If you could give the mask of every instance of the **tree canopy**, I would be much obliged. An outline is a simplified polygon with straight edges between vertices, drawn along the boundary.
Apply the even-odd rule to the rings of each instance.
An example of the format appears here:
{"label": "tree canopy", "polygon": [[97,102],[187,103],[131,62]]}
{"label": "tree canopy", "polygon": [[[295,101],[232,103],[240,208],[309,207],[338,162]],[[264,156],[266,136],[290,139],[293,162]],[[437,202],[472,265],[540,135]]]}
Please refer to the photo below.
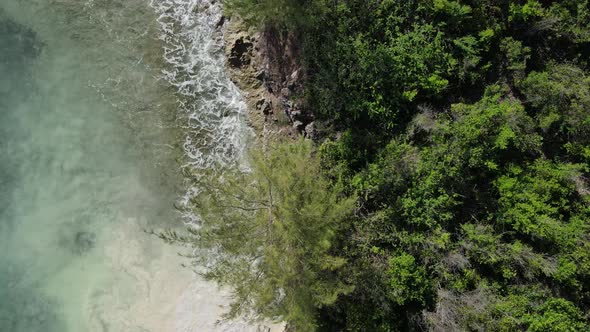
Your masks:
{"label": "tree canopy", "polygon": [[240,315],[285,320],[294,329],[308,331],[316,327],[316,309],[333,304],[339,295],[349,293],[353,287],[338,277],[347,261],[336,249],[337,236],[353,213],[355,199],[342,196],[338,187],[333,185],[321,174],[318,159],[314,154],[311,142],[300,140],[296,142],[278,144],[265,151],[258,149],[251,152],[250,170],[226,169],[221,175],[210,173],[195,184],[202,190],[191,202],[200,218],[200,225],[188,228],[188,235],[168,232],[161,235],[166,240],[192,246],[196,249],[194,258],[197,264],[206,267],[204,277],[232,287],[234,298],[229,317]]}
{"label": "tree canopy", "polygon": [[[280,290],[278,279],[305,288],[284,288],[301,293],[288,302],[310,304],[305,306],[282,306],[280,310],[258,312],[296,322],[303,316],[311,325],[294,323],[298,330],[349,331],[584,331],[590,329],[590,71],[590,6],[588,0],[543,1],[539,0],[272,0],[225,0],[228,7],[257,25],[286,29],[299,37],[305,74],[304,104],[328,129],[319,134],[317,153],[293,155],[294,160],[314,160],[300,165],[301,173],[284,174],[281,167],[257,165],[261,177],[296,190],[285,192],[275,218],[285,218],[281,245],[267,240],[250,244],[250,257],[261,250],[278,262],[276,252],[288,252],[302,261],[265,266],[271,279],[262,283],[265,294]],[[298,203],[322,212],[326,203],[336,208],[320,227],[316,214],[300,215]],[[313,241],[296,248],[291,235],[305,231]],[[268,202],[264,189],[244,196]],[[240,225],[259,229],[267,216],[260,209],[258,223]],[[357,207],[352,218],[343,216],[355,199]],[[322,180],[277,180],[283,178],[311,176]],[[254,299],[251,305],[270,303],[271,296]],[[292,274],[303,265],[308,272]],[[256,234],[236,229],[234,234]],[[319,195],[310,201],[308,195]]]}

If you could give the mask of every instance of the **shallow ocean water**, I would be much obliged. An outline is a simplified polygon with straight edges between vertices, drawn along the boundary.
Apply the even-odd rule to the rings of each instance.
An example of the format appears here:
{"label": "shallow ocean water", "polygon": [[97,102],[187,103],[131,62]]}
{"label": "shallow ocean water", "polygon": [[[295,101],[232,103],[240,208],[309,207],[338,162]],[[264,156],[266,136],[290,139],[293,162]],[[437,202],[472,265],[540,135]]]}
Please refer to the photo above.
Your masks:
{"label": "shallow ocean water", "polygon": [[[226,158],[234,158],[241,140],[238,117],[244,106],[231,83],[209,101],[198,102],[208,91],[201,81],[196,92],[187,95],[169,75],[180,67],[166,59],[166,46],[172,42],[164,38],[162,21],[171,22],[174,18],[163,18],[156,5],[142,0],[3,0],[0,4],[0,252],[0,332],[154,331],[242,331],[251,328],[238,321],[215,325],[227,301],[226,293],[197,278],[192,271],[179,267],[185,261],[177,255],[179,248],[169,247],[143,230],[179,227],[187,220],[174,209],[174,205],[187,191],[187,182],[180,174],[181,166],[190,167],[218,152]],[[218,130],[219,134],[203,136],[191,120],[204,106],[187,109],[188,97],[192,105],[215,105],[210,109],[224,114],[217,117],[209,115],[198,119],[211,119],[208,133]],[[222,75],[221,61],[189,64],[189,73],[202,72],[198,77]],[[182,8],[192,1],[161,1],[175,8]],[[200,138],[207,142],[194,145],[193,140]],[[220,89],[219,81],[210,80],[215,86]]]}

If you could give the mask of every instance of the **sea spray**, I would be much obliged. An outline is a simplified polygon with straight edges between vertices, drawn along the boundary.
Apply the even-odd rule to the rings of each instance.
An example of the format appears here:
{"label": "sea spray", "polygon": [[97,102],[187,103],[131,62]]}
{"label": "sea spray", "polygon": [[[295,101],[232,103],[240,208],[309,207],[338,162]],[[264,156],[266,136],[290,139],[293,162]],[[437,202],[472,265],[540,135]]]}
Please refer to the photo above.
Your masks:
{"label": "sea spray", "polygon": [[184,166],[193,169],[209,169],[233,165],[243,157],[249,135],[249,130],[245,123],[246,105],[237,88],[226,73],[222,37],[219,23],[222,18],[222,9],[218,1],[208,0],[152,0],[151,5],[156,9],[161,30],[160,38],[164,43],[164,57],[169,66],[163,70],[163,77],[178,90],[178,104],[181,111],[186,114],[186,124],[187,134],[183,145],[187,160]]}
{"label": "sea spray", "polygon": [[[246,122],[246,104],[239,90],[231,80],[226,69],[222,31],[223,14],[220,1],[210,0],[151,0],[150,5],[157,11],[160,28],[160,38],[165,46],[163,55],[167,65],[162,72],[162,77],[177,89],[178,110],[185,117],[184,160],[182,168],[186,178],[186,192],[180,201],[184,219],[188,227],[198,227],[198,212],[190,208],[190,200],[201,191],[195,183],[205,174],[221,174],[224,168],[239,167],[247,171],[246,154],[249,140],[253,137],[253,132]],[[220,290],[211,283],[196,281],[191,291],[184,294],[183,306],[179,307],[179,317],[184,317],[183,326],[190,326],[190,322],[210,319],[202,305],[195,305],[195,300],[207,302],[220,301],[219,316],[227,309],[230,291]],[[227,332],[241,332],[266,330],[269,328],[250,324],[242,319],[222,321],[216,326],[216,330]]]}

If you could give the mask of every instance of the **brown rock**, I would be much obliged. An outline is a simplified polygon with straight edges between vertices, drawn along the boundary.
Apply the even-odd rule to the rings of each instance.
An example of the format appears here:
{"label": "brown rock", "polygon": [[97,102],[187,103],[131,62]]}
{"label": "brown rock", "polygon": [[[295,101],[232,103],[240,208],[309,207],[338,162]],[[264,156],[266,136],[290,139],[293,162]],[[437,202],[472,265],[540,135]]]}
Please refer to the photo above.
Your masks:
{"label": "brown rock", "polygon": [[252,42],[242,36],[242,37],[236,39],[231,47],[229,59],[229,64],[235,68],[240,68],[246,65],[250,64],[251,53],[253,46]]}

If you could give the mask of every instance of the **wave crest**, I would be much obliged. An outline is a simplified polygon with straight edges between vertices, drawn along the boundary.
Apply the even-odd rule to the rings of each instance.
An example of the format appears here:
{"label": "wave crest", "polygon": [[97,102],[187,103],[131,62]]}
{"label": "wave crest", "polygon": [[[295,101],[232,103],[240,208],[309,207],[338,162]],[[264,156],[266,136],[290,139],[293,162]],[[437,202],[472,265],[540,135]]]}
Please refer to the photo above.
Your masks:
{"label": "wave crest", "polygon": [[230,79],[225,69],[224,44],[219,24],[223,14],[219,2],[212,0],[151,0],[150,5],[156,10],[161,30],[160,38],[164,43],[164,57],[168,65],[162,72],[164,78],[177,89],[179,110],[186,115],[186,128],[187,133],[183,146],[187,159],[186,164],[182,167],[189,167],[193,170],[210,169],[235,165],[243,158],[249,133],[249,129],[245,123],[246,105],[238,89]]}

